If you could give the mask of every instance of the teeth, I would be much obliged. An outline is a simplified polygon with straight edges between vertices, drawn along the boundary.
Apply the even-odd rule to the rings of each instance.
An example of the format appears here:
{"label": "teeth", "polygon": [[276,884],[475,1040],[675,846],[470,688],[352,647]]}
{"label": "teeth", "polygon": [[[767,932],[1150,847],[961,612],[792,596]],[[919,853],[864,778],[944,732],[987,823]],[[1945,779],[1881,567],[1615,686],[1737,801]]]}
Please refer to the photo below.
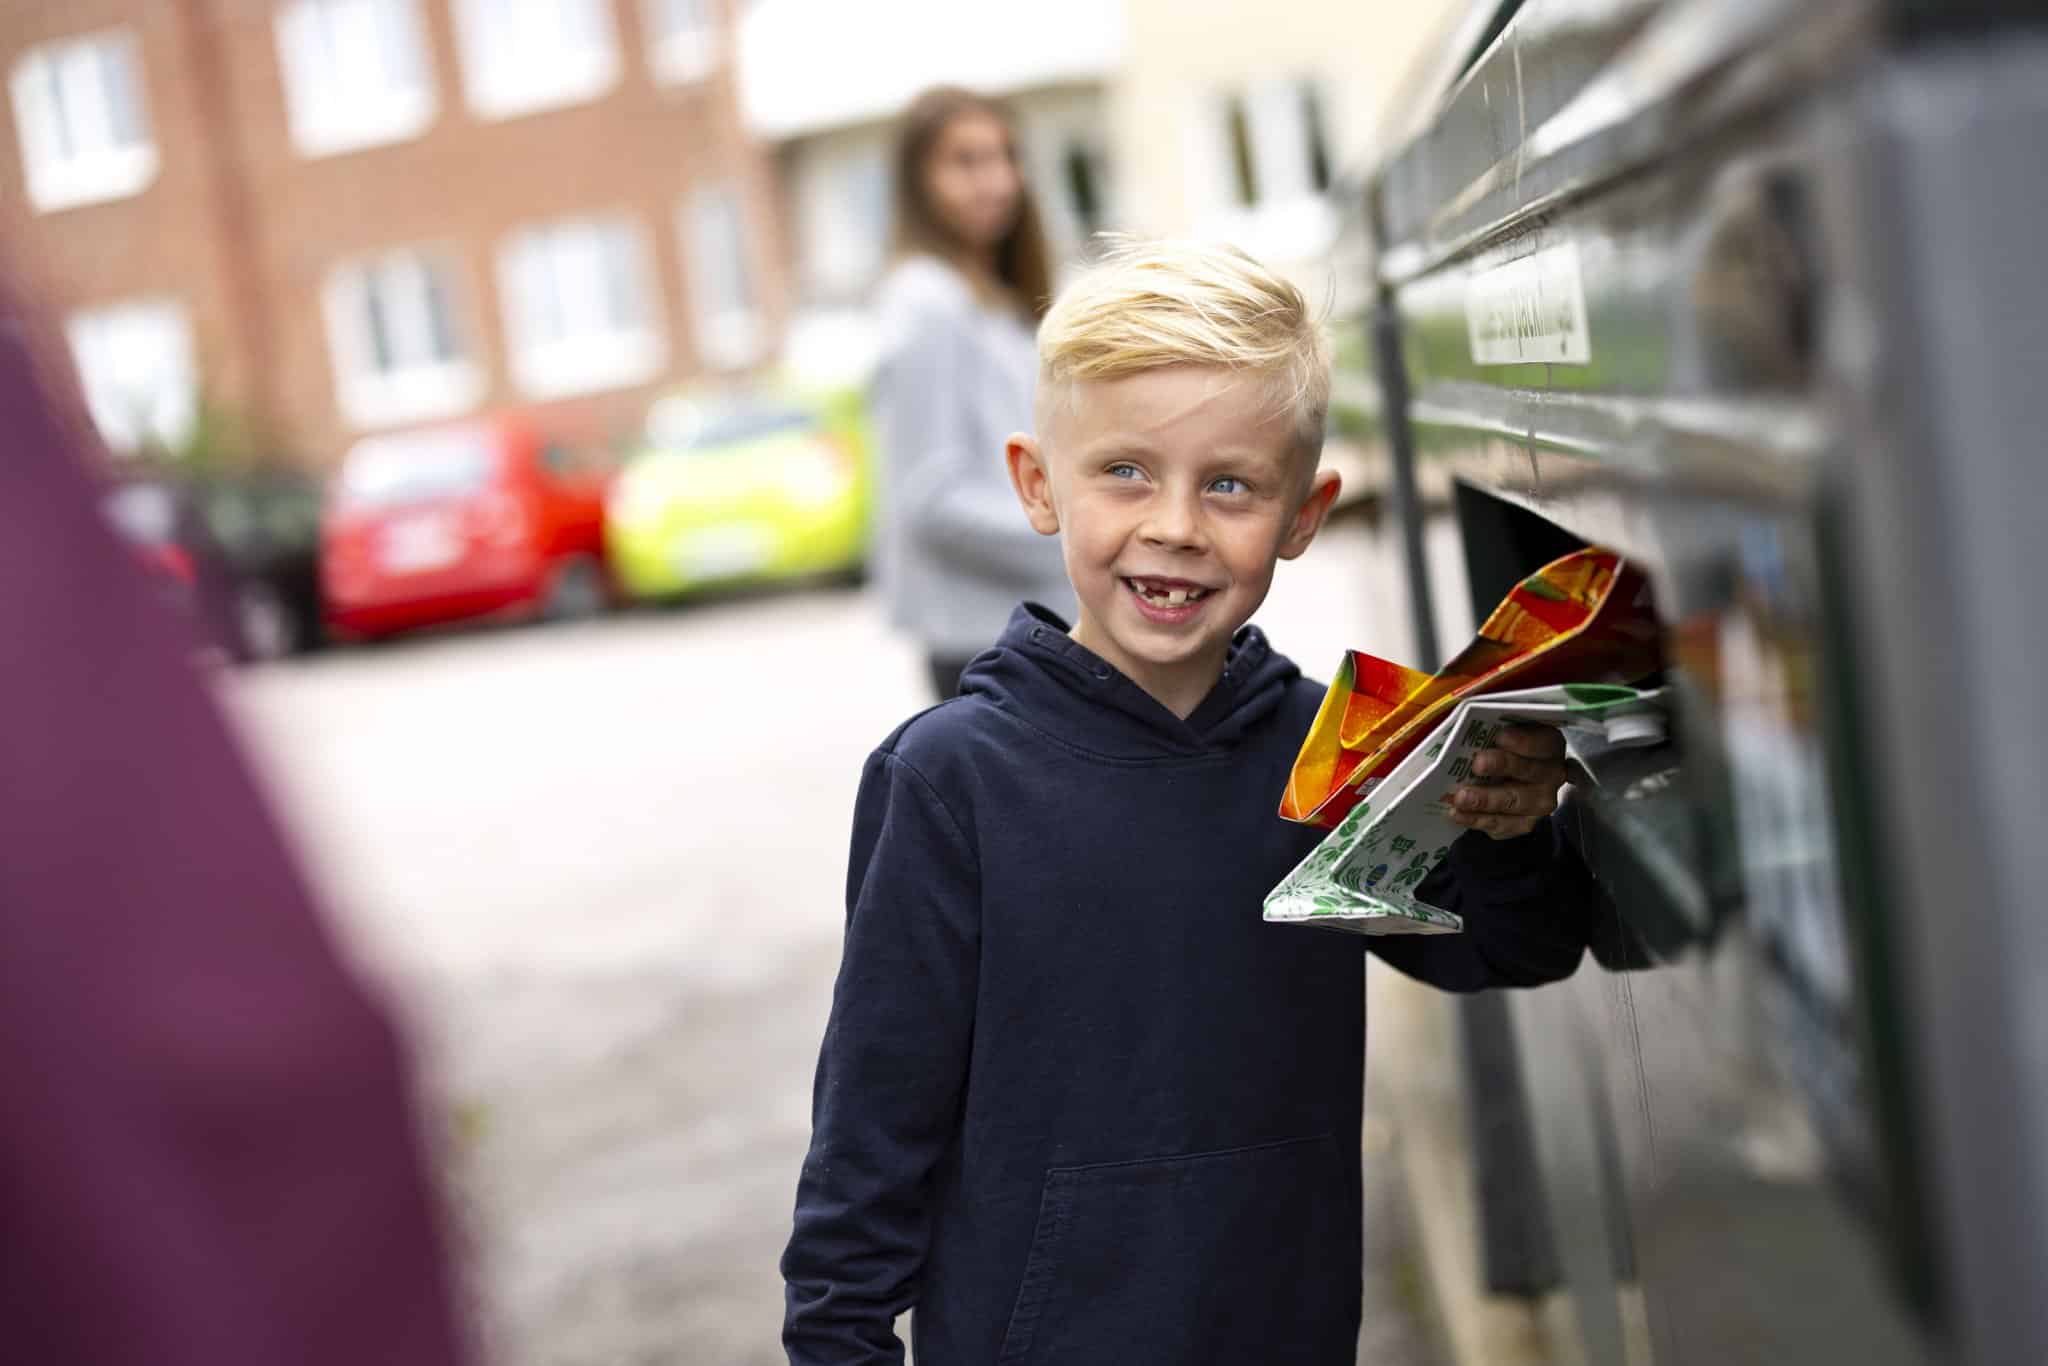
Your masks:
{"label": "teeth", "polygon": [[1151,581],[1135,579],[1129,579],[1127,584],[1139,595],[1155,605],[1177,607],[1198,601],[1207,596],[1210,590],[1203,588],[1176,587],[1171,589],[1161,588]]}

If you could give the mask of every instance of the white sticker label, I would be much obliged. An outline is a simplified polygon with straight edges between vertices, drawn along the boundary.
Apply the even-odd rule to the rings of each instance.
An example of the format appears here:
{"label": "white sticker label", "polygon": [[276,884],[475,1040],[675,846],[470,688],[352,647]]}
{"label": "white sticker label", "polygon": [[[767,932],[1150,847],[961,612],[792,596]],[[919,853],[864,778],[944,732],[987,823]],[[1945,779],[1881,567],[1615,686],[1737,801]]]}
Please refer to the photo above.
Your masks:
{"label": "white sticker label", "polygon": [[1553,363],[1588,364],[1592,354],[1577,246],[1567,242],[1473,275],[1468,283],[1466,306],[1471,352],[1474,362],[1481,365]]}

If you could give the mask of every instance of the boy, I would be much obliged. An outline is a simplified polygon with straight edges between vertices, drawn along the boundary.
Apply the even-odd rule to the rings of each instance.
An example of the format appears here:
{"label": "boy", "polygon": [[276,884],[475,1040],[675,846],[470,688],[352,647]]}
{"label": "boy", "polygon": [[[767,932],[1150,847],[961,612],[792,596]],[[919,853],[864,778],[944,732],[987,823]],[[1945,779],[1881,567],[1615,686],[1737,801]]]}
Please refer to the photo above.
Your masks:
{"label": "boy", "polygon": [[844,957],[817,1077],[813,1135],[787,1255],[785,1346],[799,1364],[901,1361],[893,1319],[914,1306],[915,1358],[926,1366],[1353,1362],[1361,1286],[1362,944],[1409,973],[1451,991],[1542,983],[1571,973],[1587,940],[1589,892],[1549,822],[1564,775],[1562,740],[1541,727],[1511,732],[1479,761],[1491,785],[1459,789],[1464,835],[1436,877],[1468,926],[1462,935],[1355,940],[1261,923],[1261,898],[1321,837],[1273,812],[1323,692],[1245,623],[1266,595],[1276,561],[1306,550],[1338,491],[1337,475],[1317,470],[1329,382],[1327,347],[1299,292],[1234,250],[1157,242],[1121,247],[1067,290],[1042,323],[1035,436],[1011,437],[1005,456],[1024,514],[1041,534],[1058,535],[1080,608],[1073,627],[1028,604],[964,676],[964,696],[912,719],[869,758],[855,814]]}

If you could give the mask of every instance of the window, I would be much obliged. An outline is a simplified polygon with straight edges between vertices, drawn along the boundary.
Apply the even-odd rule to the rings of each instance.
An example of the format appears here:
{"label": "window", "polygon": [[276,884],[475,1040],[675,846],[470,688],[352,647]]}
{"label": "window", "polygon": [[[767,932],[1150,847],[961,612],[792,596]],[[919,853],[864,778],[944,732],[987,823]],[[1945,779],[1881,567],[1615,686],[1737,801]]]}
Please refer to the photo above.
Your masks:
{"label": "window", "polygon": [[1060,178],[1067,206],[1081,237],[1091,236],[1102,229],[1106,215],[1103,185],[1104,177],[1101,154],[1092,146],[1080,141],[1069,141],[1062,146],[1060,157]]}
{"label": "window", "polygon": [[446,259],[428,251],[400,250],[338,266],[329,276],[323,298],[340,408],[348,421],[365,428],[450,416],[471,409],[482,397],[484,385],[459,317],[454,272]]}
{"label": "window", "polygon": [[1266,82],[1247,91],[1227,93],[1220,102],[1220,120],[1232,200],[1243,208],[1314,196],[1328,189],[1332,178],[1321,92],[1312,81]]}
{"label": "window", "polygon": [[851,146],[828,145],[799,155],[794,176],[805,293],[809,302],[820,305],[841,303],[861,297],[882,273],[887,265],[891,183],[886,144],[877,139],[864,139]]}
{"label": "window", "polygon": [[743,201],[731,186],[719,185],[699,189],[690,196],[683,213],[684,257],[690,264],[698,349],[703,360],[715,368],[736,368],[758,359],[763,339],[755,276],[746,230]]}
{"label": "window", "polygon": [[422,132],[436,116],[436,101],[426,57],[416,0],[292,0],[277,12],[275,27],[293,140],[305,156],[327,155],[406,139]]}
{"label": "window", "polygon": [[672,84],[684,84],[703,80],[715,70],[719,60],[716,0],[646,0],[646,17],[650,62],[657,80]]}
{"label": "window", "polygon": [[355,508],[391,507],[471,495],[485,488],[496,470],[492,443],[481,430],[460,428],[367,438],[351,449],[335,482],[340,502]]}
{"label": "window", "polygon": [[655,378],[664,363],[664,348],[653,305],[645,240],[633,223],[620,217],[559,222],[518,232],[506,243],[499,260],[514,378],[531,397],[548,398],[632,385]]}
{"label": "window", "polygon": [[814,410],[762,399],[740,399],[727,404],[714,406],[702,414],[700,423],[687,444],[696,448],[711,449],[762,440],[774,436],[816,431],[821,427],[821,415]]}
{"label": "window", "polygon": [[1242,206],[1256,206],[1260,197],[1255,155],[1246,104],[1242,96],[1226,96],[1223,118],[1228,139],[1235,202]]}
{"label": "window", "polygon": [[121,535],[132,543],[145,546],[164,546],[174,542],[178,531],[178,497],[169,484],[151,481],[138,481],[116,485],[103,496],[102,510]]}
{"label": "window", "polygon": [[138,43],[131,33],[110,32],[47,44],[30,50],[17,61],[11,76],[11,95],[22,148],[28,197],[39,211],[47,212],[135,195],[149,184],[158,169],[158,155],[151,136],[140,81]]}
{"label": "window", "polygon": [[1313,80],[1278,80],[1220,93],[1209,100],[1190,144],[1189,174],[1196,202],[1208,205],[1207,230],[1240,241],[1260,255],[1303,258],[1326,249],[1336,221],[1324,197],[1333,180],[1332,159],[1323,93]]}
{"label": "window", "polygon": [[170,300],[140,300],[73,315],[66,324],[67,337],[92,420],[110,449],[127,454],[148,447],[176,450],[190,437],[196,416],[196,377],[190,324],[182,307]]}
{"label": "window", "polygon": [[1048,245],[1056,260],[1087,255],[1091,236],[1117,220],[1115,191],[1106,150],[1107,114],[1100,96],[1091,92],[1041,96],[1033,99],[1023,111],[1019,151],[1029,182],[1038,190],[1038,204]]}
{"label": "window", "polygon": [[1321,89],[1315,82],[1302,82],[1297,90],[1303,127],[1304,150],[1307,158],[1310,187],[1319,195],[1331,189],[1333,178]]}
{"label": "window", "polygon": [[504,118],[591,101],[612,88],[619,78],[619,65],[609,0],[457,0],[456,17],[462,49],[465,91],[471,108],[483,118]]}

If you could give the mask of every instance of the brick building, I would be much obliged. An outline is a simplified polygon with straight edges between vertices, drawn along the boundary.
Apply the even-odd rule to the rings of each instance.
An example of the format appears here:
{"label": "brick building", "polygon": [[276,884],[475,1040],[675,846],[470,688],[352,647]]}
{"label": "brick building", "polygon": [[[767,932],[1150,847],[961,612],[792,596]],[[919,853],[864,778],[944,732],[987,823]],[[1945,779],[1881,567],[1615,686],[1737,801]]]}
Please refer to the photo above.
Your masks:
{"label": "brick building", "polygon": [[740,124],[731,76],[729,0],[10,0],[0,12],[0,66],[9,81],[0,151],[0,248],[38,313],[60,325],[94,419],[114,449],[185,439],[203,402],[275,435],[282,451],[309,465],[329,464],[358,434],[506,407],[533,410],[571,439],[612,440],[637,427],[652,394],[699,374],[748,370],[773,352],[789,305],[774,168]]}

